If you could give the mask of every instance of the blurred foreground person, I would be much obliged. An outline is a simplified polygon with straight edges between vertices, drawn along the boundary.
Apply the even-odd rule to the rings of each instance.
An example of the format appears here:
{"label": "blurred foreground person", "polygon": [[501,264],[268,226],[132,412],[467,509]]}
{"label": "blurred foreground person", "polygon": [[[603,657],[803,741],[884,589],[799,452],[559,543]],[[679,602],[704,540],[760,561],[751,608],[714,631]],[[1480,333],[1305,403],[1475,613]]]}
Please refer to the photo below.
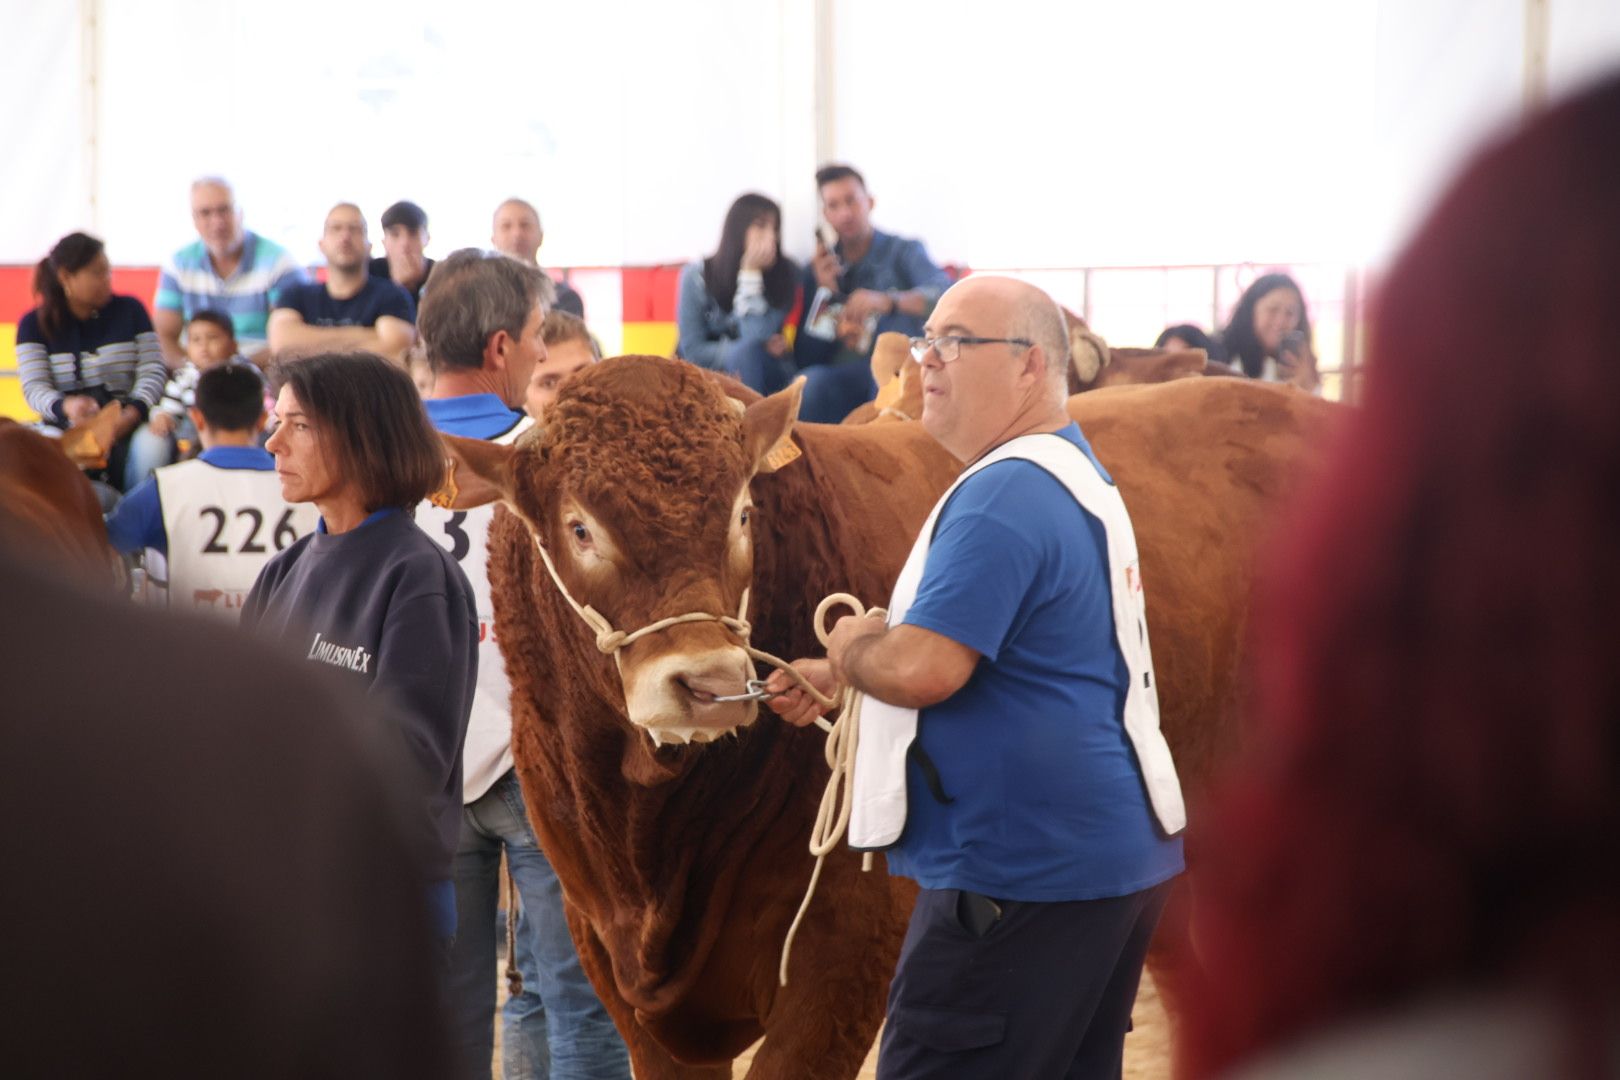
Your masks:
{"label": "blurred foreground person", "polygon": [[[403,770],[364,723],[365,709],[326,675],[200,620],[181,619],[83,593],[0,547],[0,678],[6,687],[0,738],[0,861],[8,884],[0,893],[0,965],[9,987],[0,1010],[0,1057],[7,1077],[347,1078],[376,1075],[435,1078],[446,1074],[431,950],[403,947],[430,934],[420,889],[422,854],[412,839],[411,809],[398,800]],[[96,656],[96,678],[84,678],[83,656]]]}
{"label": "blurred foreground person", "polygon": [[1373,322],[1369,391],[1326,478],[1271,556],[1278,567],[1258,629],[1259,724],[1247,762],[1213,812],[1194,931],[1213,983],[1190,1022],[1189,1047],[1194,1075],[1295,1076],[1620,1076],[1620,646],[1613,625],[1620,598],[1620,373],[1607,338],[1620,276],[1620,83],[1614,78],[1545,113],[1473,162],[1390,271]]}

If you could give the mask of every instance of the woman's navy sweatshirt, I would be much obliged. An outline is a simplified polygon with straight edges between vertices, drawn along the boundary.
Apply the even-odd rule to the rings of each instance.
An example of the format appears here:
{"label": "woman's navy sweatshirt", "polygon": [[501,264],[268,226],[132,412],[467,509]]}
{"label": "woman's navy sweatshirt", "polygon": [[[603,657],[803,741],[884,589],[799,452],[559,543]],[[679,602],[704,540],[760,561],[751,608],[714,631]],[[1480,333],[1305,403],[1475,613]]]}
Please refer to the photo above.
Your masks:
{"label": "woman's navy sweatshirt", "polygon": [[476,684],[478,625],[472,588],[458,565],[402,511],[390,508],[372,514],[353,530],[334,536],[321,529],[297,541],[266,564],[245,601],[241,625],[296,649],[308,662],[326,665],[356,680],[402,741],[406,759],[416,764],[422,786],[424,839],[438,881],[449,881],[459,834],[462,804],[462,748]]}

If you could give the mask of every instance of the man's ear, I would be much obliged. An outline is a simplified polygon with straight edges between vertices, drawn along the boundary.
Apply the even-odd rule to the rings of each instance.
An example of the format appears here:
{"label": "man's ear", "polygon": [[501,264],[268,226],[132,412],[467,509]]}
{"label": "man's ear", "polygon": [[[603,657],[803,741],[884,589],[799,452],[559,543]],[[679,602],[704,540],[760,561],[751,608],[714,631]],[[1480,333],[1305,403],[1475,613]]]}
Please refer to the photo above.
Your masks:
{"label": "man's ear", "polygon": [[506,359],[503,346],[512,339],[505,329],[498,329],[486,339],[482,358],[484,371],[503,371],[506,366]]}
{"label": "man's ear", "polygon": [[476,439],[460,437],[441,433],[439,437],[445,448],[445,476],[440,488],[428,497],[434,504],[447,509],[464,510],[511,498],[513,490],[512,461],[516,451],[513,447]]}
{"label": "man's ear", "polygon": [[756,472],[771,472],[797,457],[800,451],[792,444],[791,433],[799,411],[805,378],[801,374],[785,389],[748,406],[743,417],[744,450],[753,461]]}
{"label": "man's ear", "polygon": [[[195,406],[191,406],[187,408],[187,413],[196,431],[201,432],[206,427],[203,415],[200,409]],[[259,427],[263,426],[263,415],[261,411]]]}
{"label": "man's ear", "polygon": [[1051,357],[1041,345],[1036,344],[1029,347],[1025,352],[1023,374],[1037,381],[1049,378],[1051,374],[1047,367],[1051,361]]}

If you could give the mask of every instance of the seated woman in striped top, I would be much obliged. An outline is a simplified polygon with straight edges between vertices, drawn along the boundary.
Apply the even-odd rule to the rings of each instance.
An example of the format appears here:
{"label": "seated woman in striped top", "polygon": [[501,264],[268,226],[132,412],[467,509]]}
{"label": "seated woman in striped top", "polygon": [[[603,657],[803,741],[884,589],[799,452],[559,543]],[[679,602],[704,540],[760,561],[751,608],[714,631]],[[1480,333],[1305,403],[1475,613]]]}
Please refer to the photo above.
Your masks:
{"label": "seated woman in striped top", "polygon": [[122,409],[105,479],[122,490],[130,437],[163,395],[167,372],[147,309],[138,299],[113,294],[110,266],[102,240],[76,231],[62,238],[36,266],[34,286],[40,304],[21,318],[17,333],[17,359],[25,401],[48,425],[64,430],[90,422],[110,402]]}

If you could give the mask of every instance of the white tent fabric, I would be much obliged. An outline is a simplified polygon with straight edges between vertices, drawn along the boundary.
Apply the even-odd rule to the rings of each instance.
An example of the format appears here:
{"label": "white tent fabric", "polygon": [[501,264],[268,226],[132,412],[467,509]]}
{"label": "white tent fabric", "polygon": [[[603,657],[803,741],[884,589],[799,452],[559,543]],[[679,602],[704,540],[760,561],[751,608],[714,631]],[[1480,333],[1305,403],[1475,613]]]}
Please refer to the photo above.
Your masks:
{"label": "white tent fabric", "polygon": [[194,175],[221,172],[235,180],[250,223],[311,261],[324,210],[344,198],[374,213],[401,197],[429,208],[436,251],[487,242],[491,208],[511,193],[532,199],[545,217],[548,263],[615,266],[686,259],[713,248],[726,205],[742,190],[760,190],[782,201],[789,252],[806,254],[816,207],[811,177],[820,149],[857,164],[870,178],[880,225],[926,238],[936,256],[969,264],[1033,267],[1261,260],[1366,263],[1385,255],[1479,135],[1518,112],[1523,96],[1526,2],[1547,9],[1549,83],[1556,92],[1620,59],[1620,6],[1609,0],[1433,0],[1299,5],[1291,0],[1158,0],[1142,3],[999,0],[992,16],[969,0],[715,0],[433,4],[425,0],[285,0],[273,6],[203,0],[82,0],[76,5],[0,0],[12,49],[0,70],[7,212],[0,221],[0,263],[31,263],[61,233],[80,226],[101,232],[119,263],[155,263],[191,234],[185,191]]}

